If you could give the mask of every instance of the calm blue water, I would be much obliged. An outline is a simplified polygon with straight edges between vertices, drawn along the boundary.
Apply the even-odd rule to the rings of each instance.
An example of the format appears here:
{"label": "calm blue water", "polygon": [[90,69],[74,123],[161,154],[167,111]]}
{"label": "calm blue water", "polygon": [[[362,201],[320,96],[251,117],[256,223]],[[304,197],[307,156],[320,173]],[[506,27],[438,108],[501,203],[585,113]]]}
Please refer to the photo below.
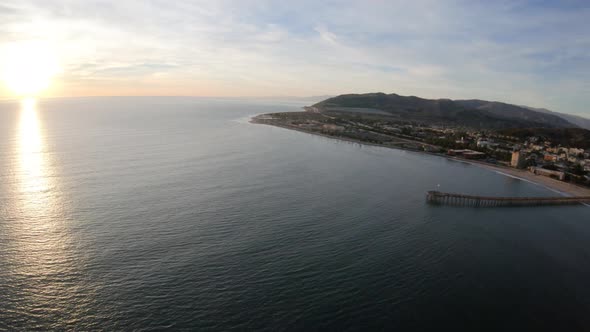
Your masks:
{"label": "calm blue water", "polygon": [[589,330],[590,322],[590,210],[587,206],[483,209],[425,205],[425,191],[432,189],[489,195],[556,195],[540,187],[459,162],[408,152],[364,146],[246,122],[250,114],[295,110],[304,105],[297,102],[176,98],[90,98],[40,101],[36,104],[0,103],[0,330],[264,330],[336,330],[401,329]]}

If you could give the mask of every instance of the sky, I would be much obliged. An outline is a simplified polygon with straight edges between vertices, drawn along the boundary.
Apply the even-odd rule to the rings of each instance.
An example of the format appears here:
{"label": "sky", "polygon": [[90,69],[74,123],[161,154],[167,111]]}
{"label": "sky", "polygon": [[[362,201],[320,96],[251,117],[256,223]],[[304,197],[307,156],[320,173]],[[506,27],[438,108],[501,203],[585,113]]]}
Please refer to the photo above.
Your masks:
{"label": "sky", "polygon": [[[369,0],[359,1],[181,0],[83,0],[0,0],[0,51],[16,42],[43,42],[60,64],[44,96],[151,95],[216,96],[312,96],[350,93],[381,92],[430,98],[477,99],[494,100],[548,109],[590,117],[590,1],[518,1]],[[0,98],[11,98],[11,92],[2,85]]]}

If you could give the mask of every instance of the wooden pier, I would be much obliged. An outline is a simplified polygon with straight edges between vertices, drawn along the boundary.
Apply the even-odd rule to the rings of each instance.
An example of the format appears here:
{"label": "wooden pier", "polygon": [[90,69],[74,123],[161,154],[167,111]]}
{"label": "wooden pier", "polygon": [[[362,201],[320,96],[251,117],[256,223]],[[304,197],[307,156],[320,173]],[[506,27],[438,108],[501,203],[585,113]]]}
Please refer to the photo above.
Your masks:
{"label": "wooden pier", "polygon": [[578,197],[499,197],[479,196],[450,193],[445,193],[437,191],[427,191],[427,202],[433,204],[438,204],[458,206],[483,207],[499,207],[522,206],[562,205],[572,205],[590,203],[590,196]]}

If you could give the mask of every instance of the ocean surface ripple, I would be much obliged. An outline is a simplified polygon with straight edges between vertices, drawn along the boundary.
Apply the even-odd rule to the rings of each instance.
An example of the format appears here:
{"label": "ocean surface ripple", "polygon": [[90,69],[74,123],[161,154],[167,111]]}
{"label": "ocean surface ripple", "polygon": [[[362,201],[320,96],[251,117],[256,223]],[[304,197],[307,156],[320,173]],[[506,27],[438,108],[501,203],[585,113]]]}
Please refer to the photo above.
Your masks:
{"label": "ocean surface ripple", "polygon": [[193,98],[118,97],[41,100],[31,110],[16,102],[0,102],[0,330],[272,330],[335,330],[346,331],[395,329],[590,330],[590,210],[583,206],[493,209],[461,208],[425,205],[425,191],[433,189],[471,194],[516,196],[555,195],[542,187],[470,165],[416,153],[364,146],[246,122],[251,114],[297,110],[304,104],[287,100],[244,100]]}

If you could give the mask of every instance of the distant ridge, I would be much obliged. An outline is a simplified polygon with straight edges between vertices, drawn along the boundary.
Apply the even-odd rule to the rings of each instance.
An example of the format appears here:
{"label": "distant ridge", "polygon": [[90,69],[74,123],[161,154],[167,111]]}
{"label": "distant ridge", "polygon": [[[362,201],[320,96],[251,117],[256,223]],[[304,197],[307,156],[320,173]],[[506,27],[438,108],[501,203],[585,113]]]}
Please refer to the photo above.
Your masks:
{"label": "distant ridge", "polygon": [[525,106],[521,106],[538,112],[557,115],[558,116],[582,128],[590,130],[590,119],[580,116],[569,114],[557,112],[542,108],[536,108]]}
{"label": "distant ridge", "polygon": [[378,110],[402,119],[426,123],[433,123],[450,124],[468,127],[486,129],[529,128],[575,128],[579,126],[553,113],[542,112],[525,107],[494,101],[476,100],[426,99],[414,96],[402,96],[393,94],[379,93],[353,94],[347,94],[329,98],[312,106],[326,112],[351,111],[351,109],[371,109]]}

